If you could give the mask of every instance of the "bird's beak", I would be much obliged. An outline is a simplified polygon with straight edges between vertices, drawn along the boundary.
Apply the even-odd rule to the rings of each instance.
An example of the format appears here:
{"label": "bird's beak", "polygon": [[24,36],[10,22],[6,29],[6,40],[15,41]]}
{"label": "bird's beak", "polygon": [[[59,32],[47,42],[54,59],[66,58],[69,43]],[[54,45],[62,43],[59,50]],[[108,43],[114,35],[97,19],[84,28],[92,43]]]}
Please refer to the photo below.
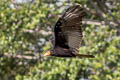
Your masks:
{"label": "bird's beak", "polygon": [[51,52],[49,51],[47,52],[42,56],[50,56],[51,54]]}

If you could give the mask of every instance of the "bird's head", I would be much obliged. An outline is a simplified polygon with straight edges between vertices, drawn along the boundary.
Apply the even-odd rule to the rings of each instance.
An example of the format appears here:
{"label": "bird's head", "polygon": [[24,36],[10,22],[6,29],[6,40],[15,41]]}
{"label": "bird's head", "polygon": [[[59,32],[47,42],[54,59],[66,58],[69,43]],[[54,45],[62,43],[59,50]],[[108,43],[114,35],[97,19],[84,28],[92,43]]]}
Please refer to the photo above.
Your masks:
{"label": "bird's head", "polygon": [[[53,47],[55,44],[55,39],[54,35],[52,35],[49,40]],[[52,55],[53,51],[54,50],[50,50],[46,52],[43,56],[52,56],[53,54]]]}
{"label": "bird's head", "polygon": [[46,52],[43,56],[52,56],[51,51],[52,50],[50,50]]}

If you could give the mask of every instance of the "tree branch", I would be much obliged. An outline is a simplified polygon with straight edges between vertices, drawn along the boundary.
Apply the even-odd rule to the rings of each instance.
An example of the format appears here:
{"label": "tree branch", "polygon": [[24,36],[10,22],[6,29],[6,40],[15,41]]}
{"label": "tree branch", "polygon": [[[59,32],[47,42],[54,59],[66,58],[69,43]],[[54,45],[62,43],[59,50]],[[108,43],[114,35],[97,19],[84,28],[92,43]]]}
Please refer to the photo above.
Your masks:
{"label": "tree branch", "polygon": [[93,1],[94,0],[89,0],[91,1],[88,0],[90,4],[92,6],[96,9],[96,13],[101,16],[101,17],[105,22],[106,25],[109,25],[110,28],[115,29],[116,29],[116,27],[112,27],[114,26],[110,25],[110,21],[106,18],[106,16],[98,7]]}
{"label": "tree branch", "polygon": [[6,53],[2,54],[0,54],[1,59],[2,57],[6,58],[10,58],[21,59],[31,60],[35,60],[35,61],[39,59],[39,56],[28,56],[17,54],[15,55],[11,54],[13,55]]}
{"label": "tree branch", "polygon": [[96,0],[98,5],[101,5],[99,6],[103,8],[101,10],[105,12],[107,14],[108,14],[113,18],[114,22],[116,22],[119,26],[120,24],[120,22],[115,15],[114,17],[110,11],[110,10],[107,6],[106,4],[105,6],[105,3],[99,0]]}

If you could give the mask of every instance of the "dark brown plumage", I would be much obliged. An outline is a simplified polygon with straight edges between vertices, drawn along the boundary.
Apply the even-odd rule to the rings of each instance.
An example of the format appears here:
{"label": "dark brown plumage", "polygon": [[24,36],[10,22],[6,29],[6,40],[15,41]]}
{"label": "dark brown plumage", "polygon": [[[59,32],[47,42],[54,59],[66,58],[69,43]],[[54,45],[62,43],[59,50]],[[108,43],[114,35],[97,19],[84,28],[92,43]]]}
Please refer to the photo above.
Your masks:
{"label": "dark brown plumage", "polygon": [[46,56],[50,56],[65,57],[81,57],[79,58],[84,57],[95,57],[92,55],[88,55],[78,54],[78,48],[80,47],[82,40],[83,35],[82,34],[82,28],[81,30],[82,24],[82,19],[85,15],[86,14],[84,9],[82,8],[78,5],[70,7],[69,7],[64,14],[60,17],[55,25],[54,30],[54,37],[52,41],[53,47],[53,49],[52,49],[43,55]]}

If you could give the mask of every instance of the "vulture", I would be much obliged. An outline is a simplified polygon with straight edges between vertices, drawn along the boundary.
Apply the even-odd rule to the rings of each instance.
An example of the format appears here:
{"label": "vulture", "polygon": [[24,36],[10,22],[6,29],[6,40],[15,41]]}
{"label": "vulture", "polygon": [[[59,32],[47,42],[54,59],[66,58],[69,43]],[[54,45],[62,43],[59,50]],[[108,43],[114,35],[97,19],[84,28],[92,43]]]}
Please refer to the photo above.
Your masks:
{"label": "vulture", "polygon": [[95,56],[91,55],[80,54],[79,55],[78,50],[80,47],[82,40],[83,35],[82,34],[82,19],[85,15],[86,14],[85,9],[80,7],[79,5],[74,5],[76,6],[72,6],[68,8],[60,18],[59,18],[54,27],[54,35],[51,39],[51,40],[53,47],[53,48],[45,53],[44,56],[49,56],[64,57],[76,57],[80,58],[84,57],[88,58],[92,58]]}

